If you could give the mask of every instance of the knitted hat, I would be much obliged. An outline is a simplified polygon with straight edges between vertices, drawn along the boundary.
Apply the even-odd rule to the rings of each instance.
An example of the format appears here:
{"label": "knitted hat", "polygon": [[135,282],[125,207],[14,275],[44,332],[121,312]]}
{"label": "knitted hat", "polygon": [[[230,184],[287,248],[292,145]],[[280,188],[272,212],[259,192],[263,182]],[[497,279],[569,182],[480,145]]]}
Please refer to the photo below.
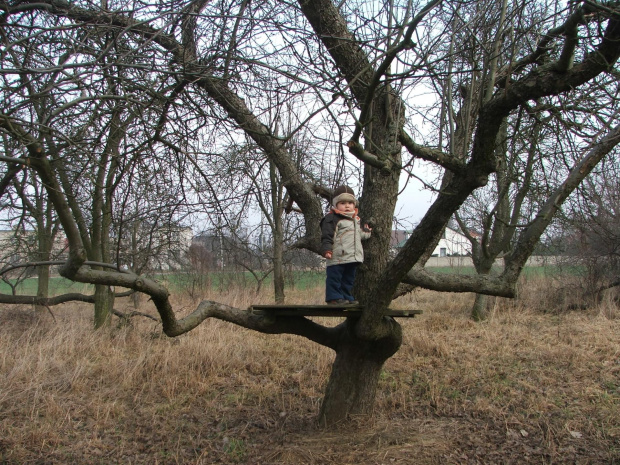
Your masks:
{"label": "knitted hat", "polygon": [[353,202],[357,205],[357,200],[354,194],[354,191],[349,187],[345,185],[336,188],[334,191],[332,203],[333,206],[336,207],[337,203],[343,201],[349,201]]}

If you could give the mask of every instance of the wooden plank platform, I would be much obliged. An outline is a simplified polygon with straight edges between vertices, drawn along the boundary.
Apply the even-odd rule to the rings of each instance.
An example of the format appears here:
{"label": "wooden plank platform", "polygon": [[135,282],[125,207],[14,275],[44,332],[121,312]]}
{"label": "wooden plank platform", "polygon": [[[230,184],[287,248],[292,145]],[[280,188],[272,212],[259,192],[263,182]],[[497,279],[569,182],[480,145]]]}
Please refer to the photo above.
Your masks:
{"label": "wooden plank platform", "polygon": [[[311,316],[334,317],[345,317],[358,315],[362,312],[364,307],[359,305],[289,305],[285,304],[281,305],[272,304],[268,305],[253,305],[248,308],[253,314],[271,314],[279,316]],[[388,309],[387,316],[398,317],[414,317],[423,312],[420,310],[398,310]]]}

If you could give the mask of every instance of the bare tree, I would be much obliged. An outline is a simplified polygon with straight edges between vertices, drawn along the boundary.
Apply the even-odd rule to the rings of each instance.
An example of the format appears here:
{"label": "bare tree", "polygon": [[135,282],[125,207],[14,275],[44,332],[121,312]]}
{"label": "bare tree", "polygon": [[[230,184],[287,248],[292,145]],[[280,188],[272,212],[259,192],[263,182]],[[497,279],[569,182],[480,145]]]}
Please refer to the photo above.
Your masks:
{"label": "bare tree", "polygon": [[[336,355],[319,416],[326,425],[372,411],[381,368],[402,344],[402,327],[385,313],[402,283],[441,291],[468,292],[513,297],[518,276],[539,239],[564,200],[617,142],[618,128],[615,124],[605,137],[593,141],[580,160],[566,167],[564,180],[545,199],[506,257],[501,275],[457,276],[433,274],[423,268],[424,260],[450,218],[477,189],[487,184],[500,162],[495,148],[505,120],[533,101],[587,89],[608,74],[615,73],[620,50],[620,18],[616,3],[580,2],[565,10],[553,5],[533,23],[522,22],[514,35],[505,34],[505,42],[525,41],[503,68],[494,64],[503,19],[468,44],[473,53],[483,53],[490,64],[483,76],[485,93],[471,122],[471,142],[462,154],[435,142],[423,143],[412,128],[419,92],[442,76],[435,64],[451,62],[450,35],[442,33],[459,17],[461,5],[434,0],[423,6],[410,3],[342,2],[337,5],[328,0],[303,0],[293,3],[186,2],[118,4],[109,1],[106,9],[87,1],[42,0],[2,4],[5,47],[16,53],[25,41],[45,37],[50,61],[44,66],[3,67],[4,75],[71,72],[97,80],[113,62],[135,72],[131,87],[121,89],[124,102],[133,102],[137,95],[152,95],[155,88],[159,105],[148,109],[159,114],[155,132],[142,134],[155,156],[161,151],[198,171],[203,168],[201,161],[223,154],[222,143],[248,136],[277,169],[285,189],[303,215],[306,235],[296,244],[318,252],[321,205],[312,184],[289,151],[287,141],[273,133],[264,117],[270,103],[261,98],[267,88],[286,94],[297,106],[298,127],[313,127],[314,136],[332,148],[339,165],[361,175],[360,213],[374,228],[365,250],[366,259],[358,274],[356,296],[364,305],[363,314],[331,328],[302,317],[265,318],[215,302],[202,301],[192,313],[179,320],[174,313],[167,289],[145,277],[111,268],[98,269],[87,264],[88,249],[69,204],[72,195],[60,181],[62,172],[54,162],[54,149],[15,108],[19,97],[13,87],[0,110],[0,129],[25,147],[23,156],[1,158],[8,164],[30,164],[44,183],[69,240],[69,256],[60,273],[73,281],[125,287],[148,294],[160,313],[164,332],[170,336],[185,334],[211,316],[262,332],[296,334],[333,349]],[[425,160],[450,172],[430,208],[397,256],[390,258],[389,241],[401,174],[417,160]],[[70,35],[107,37],[109,41],[66,41]],[[479,13],[505,17],[505,10],[493,3]],[[91,97],[103,102],[110,97],[102,89]],[[76,54],[72,61],[57,60],[69,49]],[[61,112],[62,103],[53,103],[54,111]],[[524,29],[540,31],[526,37]],[[53,120],[48,129],[61,130]],[[461,23],[460,28],[467,30],[471,23]],[[343,156],[344,141],[350,155]]]}
{"label": "bare tree", "polygon": [[[590,141],[611,128],[615,119],[613,97],[618,86],[614,75],[598,77],[584,94],[578,90],[567,95],[544,96],[523,105],[503,119],[494,145],[494,158],[498,161],[488,184],[472,193],[455,215],[460,231],[470,240],[472,257],[477,273],[484,275],[491,273],[498,258],[509,256],[522,231],[534,218],[541,204],[560,183]],[[437,127],[440,145],[465,160],[471,155],[475,122],[484,106],[493,96],[497,75],[502,76],[513,66],[517,56],[527,53],[528,45],[538,40],[547,13],[540,4],[503,2],[497,10],[490,7],[487,1],[459,5],[457,14],[447,26],[452,33],[449,45],[450,58],[447,62],[434,64],[436,72],[445,73],[445,81],[436,78],[437,93],[441,95],[440,110],[429,122]],[[488,296],[478,292],[471,312],[472,318],[477,321],[486,317]],[[442,187],[450,181],[453,172],[446,171],[443,178]],[[474,42],[489,43],[487,48],[471,47]]]}
{"label": "bare tree", "polygon": [[[157,82],[136,78],[135,70],[126,68],[123,59],[127,43],[99,31],[87,31],[83,34],[77,28],[53,39],[40,37],[34,40],[13,44],[5,60],[7,67],[14,69],[27,68],[45,71],[4,75],[7,90],[5,108],[16,119],[29,122],[38,138],[48,146],[49,159],[79,233],[88,261],[119,269],[129,261],[123,254],[121,238],[143,226],[140,250],[143,260],[130,262],[137,272],[145,271],[146,262],[170,242],[170,235],[179,216],[178,177],[174,176],[174,161],[161,163],[166,153],[143,156],[153,148],[137,135],[152,132],[158,120],[153,109],[162,108],[161,98],[153,88]],[[89,300],[94,302],[94,326],[99,327],[108,323],[114,304],[114,293],[110,285],[95,283],[95,293]],[[88,71],[75,66],[74,60],[96,58],[96,49],[109,49],[110,54],[103,58],[101,73],[95,80]],[[43,231],[42,214],[31,204],[30,215],[38,224],[37,231]],[[140,102],[130,96],[136,89],[149,90]],[[49,302],[47,296],[40,293],[32,302]],[[11,169],[7,169],[7,178],[12,175],[12,183],[17,187],[18,180]],[[39,268],[49,266],[42,256]],[[7,43],[16,37],[8,30]],[[41,17],[31,16],[26,20],[35,22]],[[50,235],[40,234],[50,244]],[[77,296],[83,301],[87,296]],[[156,176],[158,182],[151,182]]]}
{"label": "bare tree", "polygon": [[[37,286],[37,298],[44,299],[49,298],[49,290],[51,267],[50,263],[58,258],[64,251],[63,243],[59,248],[57,242],[59,227],[59,223],[52,206],[48,200],[46,193],[37,177],[29,175],[29,170],[24,170],[22,178],[16,177],[13,182],[15,191],[19,197],[21,203],[23,223],[28,225],[28,229],[33,233],[34,242],[33,247],[29,247],[30,251],[29,255],[30,261],[36,264]],[[41,306],[35,306],[35,310],[40,314],[44,312],[45,308]],[[21,245],[17,243],[17,250],[21,249]]]}
{"label": "bare tree", "polygon": [[23,265],[29,263],[35,249],[35,243],[36,236],[32,234],[27,235],[25,230],[18,227],[8,230],[1,231],[3,236],[0,240],[0,246],[2,250],[0,257],[0,277],[3,283],[9,287],[12,296],[17,295],[19,286],[27,279],[34,275],[34,266]]}
{"label": "bare tree", "polygon": [[[560,265],[570,267],[579,278],[578,283],[571,283],[573,290],[580,292],[578,296],[586,305],[600,303],[603,293],[620,285],[620,237],[619,233],[620,211],[620,186],[618,180],[619,170],[617,155],[604,161],[580,187],[576,193],[569,199],[565,214],[559,219],[559,233],[555,239],[559,241]],[[580,305],[574,302],[569,305]]]}

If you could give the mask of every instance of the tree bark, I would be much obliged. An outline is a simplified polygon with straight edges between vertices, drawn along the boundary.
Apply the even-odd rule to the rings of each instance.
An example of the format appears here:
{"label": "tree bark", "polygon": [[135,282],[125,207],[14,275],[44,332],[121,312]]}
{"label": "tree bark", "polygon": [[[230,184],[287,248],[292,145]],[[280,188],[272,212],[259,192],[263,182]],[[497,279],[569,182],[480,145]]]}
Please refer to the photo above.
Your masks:
{"label": "tree bark", "polygon": [[106,326],[110,324],[112,312],[114,304],[114,293],[110,287],[106,285],[95,285],[95,297],[94,308],[95,312],[94,319],[94,328],[97,329]]}
{"label": "tree bark", "polygon": [[[50,269],[49,265],[38,265],[37,268],[37,297],[42,299],[46,299],[49,295],[49,289]],[[39,305],[35,305],[35,312],[37,316],[41,316],[47,314],[47,310],[45,306]]]}
{"label": "tree bark", "polygon": [[274,254],[273,258],[274,274],[274,290],[275,302],[278,304],[283,304],[285,301],[284,283],[283,260],[283,250],[282,243],[278,238],[274,243]]}
{"label": "tree bark", "polygon": [[484,320],[488,317],[487,306],[489,296],[482,294],[476,294],[475,299],[471,312],[471,316],[472,320],[479,322]]}
{"label": "tree bark", "polygon": [[271,197],[273,217],[273,256],[274,278],[274,295],[276,304],[282,304],[285,302],[283,261],[283,249],[284,239],[282,197],[282,191],[281,184],[278,179],[275,163],[269,162],[270,176]]}
{"label": "tree bark", "polygon": [[[473,247],[473,254],[474,262],[477,274],[486,276],[490,275],[497,255],[495,254],[486,257],[484,253],[481,249],[481,247]],[[489,296],[481,293],[476,293],[475,300],[471,310],[471,319],[478,322],[485,320],[488,316],[487,308],[489,301]]]}
{"label": "tree bark", "polygon": [[[385,59],[375,68],[376,59],[369,56],[371,43],[359,41],[349,29],[345,17],[331,0],[299,0],[300,8],[333,60],[338,72],[333,75],[335,96],[342,94],[341,77],[347,82],[346,99],[359,109],[354,135],[348,143],[351,152],[365,164],[360,214],[374,226],[373,235],[366,245],[366,262],[361,267],[355,294],[366,307],[361,319],[348,319],[334,331],[304,318],[267,318],[212,302],[202,302],[194,312],[179,320],[175,316],[167,289],[150,279],[132,274],[85,267],[86,251],[100,245],[94,233],[91,247],[79,209],[72,212],[69,207],[77,204],[69,186],[62,190],[47,160],[43,145],[6,116],[0,114],[0,126],[27,146],[30,156],[28,163],[37,169],[56,208],[70,244],[69,259],[60,272],[69,279],[97,284],[96,292],[111,305],[114,299],[106,285],[117,285],[148,293],[160,314],[164,332],[171,337],[190,331],[207,318],[214,317],[263,332],[298,334],[334,349],[337,354],[319,417],[325,425],[335,424],[352,415],[371,413],[383,365],[400,347],[402,340],[401,328],[391,318],[383,316],[401,280],[407,275],[414,284],[446,291],[484,292],[505,295],[514,294],[514,284],[527,258],[561,204],[602,157],[602,152],[589,154],[555,192],[523,234],[507,261],[504,274],[495,280],[486,276],[437,276],[420,267],[413,270],[452,215],[477,187],[484,186],[498,167],[494,146],[503,119],[515,109],[539,98],[568,92],[604,72],[610,72],[619,56],[620,23],[615,10],[591,1],[582,9],[577,7],[567,27],[562,25],[543,37],[537,50],[514,65],[501,90],[489,96],[472,126],[475,130],[469,161],[428,148],[412,150],[412,154],[455,171],[396,259],[389,261],[389,241],[401,170],[401,140],[405,115],[399,83],[390,76],[389,68],[398,51],[413,47],[412,37],[417,21],[412,21],[402,44],[387,50]],[[229,80],[228,60],[224,77],[206,61],[197,59],[195,40],[179,42],[176,36],[157,29],[144,19],[81,8],[64,1],[50,0],[27,5],[29,10],[45,10],[47,14],[75,20],[81,25],[119,28],[168,50],[169,71],[202,90],[228,114],[228,119],[249,136],[277,166],[286,188],[303,213],[306,224],[306,247],[317,251],[319,240],[320,202],[289,152],[286,142],[272,133],[251,110]],[[562,57],[571,56],[576,43],[573,25],[608,9],[609,17],[604,35],[596,48],[584,48],[581,62],[571,67],[572,59],[554,63],[550,51],[557,50],[551,40],[558,35],[571,35]],[[102,170],[95,185],[98,193],[92,212],[95,233],[106,233],[108,227],[97,225],[102,199],[99,195],[104,179]],[[110,312],[102,312],[102,322],[108,321]],[[110,132],[111,143],[121,140]],[[163,142],[159,135],[148,142]],[[104,253],[102,259],[93,261],[108,260],[110,254]],[[105,167],[107,158],[101,157],[101,166]]]}
{"label": "tree bark", "polygon": [[[37,298],[45,299],[49,297],[50,266],[46,264],[37,265]],[[42,262],[46,262],[50,260],[52,245],[52,241],[51,234],[46,230],[39,231],[38,244],[38,260]],[[35,314],[40,317],[47,314],[47,307],[40,305],[35,305]]]}
{"label": "tree bark", "polygon": [[372,341],[361,339],[355,335],[355,327],[358,320],[350,317],[342,325],[342,331],[336,351],[336,356],[319,414],[319,422],[324,426],[333,426],[346,421],[355,415],[370,415],[373,411],[380,374],[386,360],[390,358],[400,347],[402,343],[402,330],[399,324],[389,317],[384,317],[384,322],[391,329],[386,337]]}

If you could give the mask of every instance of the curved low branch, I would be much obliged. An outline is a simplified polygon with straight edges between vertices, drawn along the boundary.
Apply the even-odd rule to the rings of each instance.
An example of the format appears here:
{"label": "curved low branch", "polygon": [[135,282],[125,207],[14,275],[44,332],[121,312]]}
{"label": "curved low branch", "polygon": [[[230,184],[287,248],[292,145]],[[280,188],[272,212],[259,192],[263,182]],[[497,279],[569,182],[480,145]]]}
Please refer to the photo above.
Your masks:
{"label": "curved low branch", "polygon": [[146,294],[150,296],[161,318],[164,333],[171,337],[179,336],[192,330],[208,318],[216,318],[236,324],[245,328],[265,333],[274,334],[286,333],[299,335],[325,346],[335,349],[340,329],[324,327],[312,321],[302,317],[273,317],[253,314],[248,310],[243,310],[213,301],[202,301],[193,312],[181,319],[177,319],[169,299],[169,291],[158,283],[147,278],[130,273],[124,273],[96,270],[89,270],[81,267],[72,279],[79,282],[119,286],[129,288]]}
{"label": "curved low branch", "polygon": [[245,328],[268,334],[294,334],[305,337],[315,342],[335,350],[339,334],[341,330],[339,327],[331,328],[324,327],[304,317],[280,317],[254,314],[249,310],[243,310],[213,301],[206,300],[201,302],[193,312],[180,320],[176,320],[173,315],[161,314],[165,334],[169,336],[177,336],[191,330],[208,318],[215,318],[232,323]]}

